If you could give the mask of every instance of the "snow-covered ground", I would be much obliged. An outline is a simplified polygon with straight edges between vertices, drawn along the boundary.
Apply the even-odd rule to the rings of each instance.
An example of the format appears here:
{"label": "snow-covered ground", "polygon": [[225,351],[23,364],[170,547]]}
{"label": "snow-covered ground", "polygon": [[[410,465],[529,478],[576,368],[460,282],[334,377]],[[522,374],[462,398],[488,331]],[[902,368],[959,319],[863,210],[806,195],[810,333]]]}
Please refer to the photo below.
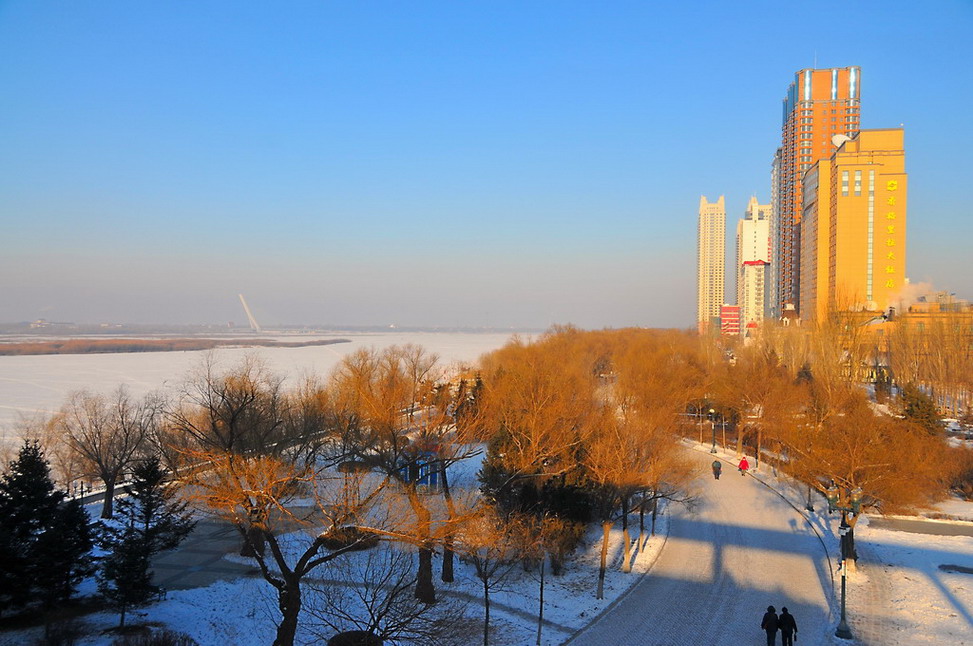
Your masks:
{"label": "snow-covered ground", "polygon": [[[273,641],[277,613],[271,587],[260,577],[243,577],[228,581],[220,581],[203,588],[170,591],[166,599],[130,614],[129,622],[164,626],[189,634],[202,645],[265,646]],[[541,644],[552,646],[562,643],[604,609],[648,571],[664,544],[668,521],[663,515],[658,522],[656,537],[638,536],[637,519],[633,539],[641,547],[634,552],[633,571],[625,574],[620,571],[623,543],[620,528],[612,533],[609,551],[610,570],[607,575],[604,600],[595,599],[600,543],[600,528],[592,528],[581,547],[570,560],[563,575],[555,577],[548,571],[545,584],[544,625]],[[536,572],[526,572],[515,563],[503,582],[491,594],[491,644],[498,646],[522,646],[536,641],[539,580]],[[451,602],[451,612],[462,611],[453,621],[462,621],[470,635],[469,643],[481,643],[483,615],[481,584],[470,564],[456,561],[456,582],[446,585],[438,581],[439,558],[435,563],[438,591],[442,598]],[[113,638],[100,632],[117,625],[117,614],[97,613],[83,618],[88,636],[78,642],[78,646],[109,646]],[[11,646],[28,643],[40,635],[41,629],[0,634],[0,645]],[[300,644],[319,643],[311,616],[304,614],[298,640]],[[326,581],[339,575],[335,568],[323,568],[315,574]],[[242,557],[227,555],[229,562],[241,562]],[[309,594],[305,601],[314,605],[314,595]],[[400,642],[417,646],[420,642]],[[367,553],[352,556],[363,559]]]}
{"label": "snow-covered ground", "polygon": [[[543,644],[554,646],[570,639],[572,644],[719,644],[763,643],[756,625],[766,604],[788,605],[802,624],[801,644],[846,644],[832,636],[837,617],[838,514],[827,516],[823,500],[817,496],[808,526],[797,513],[804,508],[806,492],[763,465],[754,478],[742,478],[729,466],[718,483],[705,476],[701,481],[701,506],[693,513],[674,508],[674,519],[662,515],[657,536],[639,544],[632,574],[620,573],[622,542],[618,526],[612,534],[605,600],[595,600],[600,531],[593,527],[561,577],[547,577]],[[848,577],[848,616],[857,643],[869,646],[973,645],[973,538],[913,534],[873,528],[863,516],[856,531],[861,566]],[[200,588],[170,591],[167,599],[138,611],[131,620],[162,625],[187,633],[203,644],[263,645],[272,642],[276,612],[271,587],[260,578],[243,575]],[[536,574],[514,566],[504,584],[492,594],[492,645],[519,646],[535,643],[538,588]],[[464,608],[461,621],[469,633],[468,643],[478,643],[483,615],[480,584],[470,564],[457,562],[457,582],[437,585],[443,599]],[[90,633],[80,646],[107,646],[112,640],[99,632],[115,624],[117,617],[106,612],[84,617]],[[0,635],[2,645],[29,643],[39,630]],[[313,621],[307,617],[298,643],[314,643]],[[347,576],[327,567],[316,575],[326,580]],[[228,554],[222,562],[227,565],[242,562],[240,557]],[[469,483],[473,465],[455,481]],[[580,635],[575,634],[597,617],[598,621]],[[732,452],[720,456],[733,461]]]}
{"label": "snow-covered ground", "polygon": [[849,611],[854,619],[853,626],[868,643],[890,646],[943,645],[973,645],[973,536],[938,536],[877,529],[861,523],[856,531],[856,539],[863,566],[849,578]]}
{"label": "snow-covered ground", "polygon": [[[201,361],[207,351],[128,353],[22,356],[0,356],[0,438],[16,439],[16,426],[21,418],[50,414],[59,408],[71,392],[82,389],[103,392],[111,391],[121,384],[127,385],[133,395],[140,396],[151,391],[176,387],[185,379],[188,372]],[[492,333],[423,333],[413,332],[349,333],[337,332],[326,336],[301,336],[299,340],[313,340],[317,338],[347,338],[350,343],[294,348],[221,348],[213,351],[221,364],[232,366],[250,353],[261,357],[273,371],[293,382],[310,373],[325,377],[343,357],[363,347],[385,348],[392,345],[417,344],[438,355],[444,365],[475,362],[480,356],[504,345],[511,335]]]}
{"label": "snow-covered ground", "polygon": [[[849,573],[847,579],[847,615],[856,642],[868,646],[973,645],[973,537],[931,535],[888,530],[869,526],[869,516],[864,514],[856,527],[856,545],[860,556],[858,569]],[[834,568],[840,557],[838,530],[840,515],[823,513],[827,503],[819,496],[815,496],[815,511],[809,515],[828,546]],[[806,490],[790,483],[786,477],[778,477],[771,470],[763,469],[757,477],[778,491],[796,507],[803,508]],[[973,502],[952,499],[936,506],[937,510],[959,518],[973,518]],[[841,579],[835,574],[837,584]]]}

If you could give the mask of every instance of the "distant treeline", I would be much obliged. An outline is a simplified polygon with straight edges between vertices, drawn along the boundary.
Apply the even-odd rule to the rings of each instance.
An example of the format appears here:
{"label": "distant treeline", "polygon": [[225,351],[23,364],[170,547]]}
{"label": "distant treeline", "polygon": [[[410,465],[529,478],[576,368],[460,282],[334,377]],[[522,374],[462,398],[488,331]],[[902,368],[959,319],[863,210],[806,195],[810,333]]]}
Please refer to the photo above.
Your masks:
{"label": "distant treeline", "polygon": [[347,339],[312,340],[288,342],[265,339],[181,339],[76,339],[57,341],[11,343],[0,345],[0,356],[27,355],[115,353],[191,351],[206,350],[221,347],[275,347],[290,348],[326,345],[351,342]]}

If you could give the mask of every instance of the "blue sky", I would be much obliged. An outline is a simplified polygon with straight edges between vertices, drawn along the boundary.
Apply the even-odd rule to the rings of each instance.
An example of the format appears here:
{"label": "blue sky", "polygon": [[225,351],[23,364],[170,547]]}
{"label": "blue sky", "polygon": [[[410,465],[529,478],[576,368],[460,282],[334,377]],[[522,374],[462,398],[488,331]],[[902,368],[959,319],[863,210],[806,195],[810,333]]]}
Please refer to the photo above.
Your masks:
{"label": "blue sky", "polygon": [[973,2],[658,3],[618,2],[36,2],[0,1],[0,319],[189,323],[245,321],[236,294],[243,291],[261,323],[547,327],[553,321],[591,327],[634,325],[689,327],[695,316],[695,221],[699,195],[726,195],[731,232],[751,193],[768,202],[770,162],[779,140],[781,100],[796,71],[805,67],[862,66],[862,127],[905,126],[909,185],[909,277],[973,298],[971,185],[973,152]]}

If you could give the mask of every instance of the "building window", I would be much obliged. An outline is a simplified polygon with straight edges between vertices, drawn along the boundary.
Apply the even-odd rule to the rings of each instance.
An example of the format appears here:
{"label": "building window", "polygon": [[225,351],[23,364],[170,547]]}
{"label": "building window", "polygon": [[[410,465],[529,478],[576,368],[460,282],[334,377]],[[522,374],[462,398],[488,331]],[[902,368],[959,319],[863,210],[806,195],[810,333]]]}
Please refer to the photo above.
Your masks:
{"label": "building window", "polygon": [[862,170],[856,170],[855,173],[854,196],[861,196],[862,182]]}
{"label": "building window", "polygon": [[849,196],[849,171],[842,171],[841,182],[841,196]]}

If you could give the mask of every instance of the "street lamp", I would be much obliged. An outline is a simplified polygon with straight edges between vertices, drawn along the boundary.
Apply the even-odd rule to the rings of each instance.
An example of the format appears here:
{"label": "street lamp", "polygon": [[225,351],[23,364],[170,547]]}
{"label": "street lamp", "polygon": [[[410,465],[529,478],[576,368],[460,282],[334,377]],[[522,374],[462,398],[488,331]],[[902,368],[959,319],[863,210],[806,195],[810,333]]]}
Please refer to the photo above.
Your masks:
{"label": "street lamp", "polygon": [[717,453],[716,444],[715,418],[715,410],[710,407],[709,413],[711,423],[712,433],[712,447],[710,453],[715,454]]}
{"label": "street lamp", "polygon": [[856,516],[860,514],[863,494],[862,488],[857,487],[849,491],[845,490],[845,496],[841,495],[841,491],[833,482],[827,489],[828,510],[829,514],[834,510],[841,511],[841,522],[839,528],[841,559],[839,567],[841,575],[841,618],[835,633],[837,637],[845,639],[852,639],[852,634],[846,620],[846,591],[847,559],[857,559],[854,544],[854,528],[847,521],[847,514],[851,513]]}
{"label": "street lamp", "polygon": [[847,569],[845,547],[845,539],[847,534],[851,528],[846,522],[845,516],[843,514],[839,532],[841,539],[842,557],[839,563],[839,568],[841,576],[841,589],[840,620],[835,633],[836,636],[843,639],[852,639],[852,634],[846,620],[846,571]]}

